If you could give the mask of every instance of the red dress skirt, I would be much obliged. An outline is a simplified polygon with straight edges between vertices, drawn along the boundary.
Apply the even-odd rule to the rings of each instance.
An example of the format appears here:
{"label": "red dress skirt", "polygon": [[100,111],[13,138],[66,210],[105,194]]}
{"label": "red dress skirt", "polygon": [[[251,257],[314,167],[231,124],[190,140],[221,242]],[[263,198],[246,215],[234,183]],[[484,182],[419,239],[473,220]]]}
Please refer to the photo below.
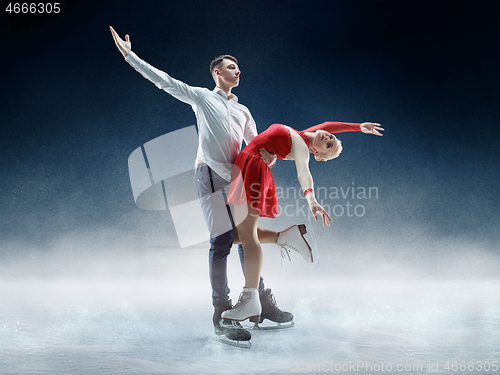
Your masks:
{"label": "red dress skirt", "polygon": [[228,198],[228,203],[233,204],[239,204],[250,203],[252,208],[259,211],[259,216],[264,217],[275,218],[277,214],[277,203],[275,185],[273,177],[269,167],[264,163],[259,154],[252,154],[244,150],[237,156],[233,169],[232,178]]}
{"label": "red dress skirt", "polygon": [[279,159],[283,159],[290,153],[291,147],[291,137],[289,128],[280,124],[274,124],[263,132],[255,137],[236,158],[232,175],[232,179],[228,199],[228,203],[233,204],[242,204],[246,202],[250,203],[251,207],[259,211],[261,217],[275,218],[277,214],[277,203],[275,185],[273,177],[269,168],[261,159],[259,149],[265,149],[270,152],[274,152]]}

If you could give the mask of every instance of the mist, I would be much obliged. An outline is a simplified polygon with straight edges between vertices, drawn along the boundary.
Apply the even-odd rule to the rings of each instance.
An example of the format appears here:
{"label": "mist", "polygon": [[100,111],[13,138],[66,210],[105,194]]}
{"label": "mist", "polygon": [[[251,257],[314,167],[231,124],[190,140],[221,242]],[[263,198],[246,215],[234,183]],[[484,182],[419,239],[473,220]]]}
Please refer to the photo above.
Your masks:
{"label": "mist", "polygon": [[[141,246],[141,242],[111,231],[88,232],[79,237],[72,236],[60,239],[45,249],[23,249],[23,255],[4,256],[1,267],[0,296],[2,331],[0,361],[3,373],[87,374],[92,373],[172,373],[241,374],[312,372],[336,372],[344,366],[355,366],[359,373],[370,373],[384,366],[403,373],[445,372],[446,361],[494,362],[499,354],[500,341],[498,256],[494,251],[472,242],[421,241],[417,243],[406,238],[336,241],[319,237],[319,228],[314,228],[320,263],[307,265],[300,257],[283,258],[277,245],[264,245],[264,281],[276,296],[279,306],[293,312],[296,327],[280,332],[253,331],[251,350],[226,346],[216,341],[212,333],[207,244],[182,249],[162,246]],[[244,282],[236,250],[229,256],[228,275],[232,300],[236,300]],[[10,254],[16,254],[14,244],[2,245],[10,247]]]}

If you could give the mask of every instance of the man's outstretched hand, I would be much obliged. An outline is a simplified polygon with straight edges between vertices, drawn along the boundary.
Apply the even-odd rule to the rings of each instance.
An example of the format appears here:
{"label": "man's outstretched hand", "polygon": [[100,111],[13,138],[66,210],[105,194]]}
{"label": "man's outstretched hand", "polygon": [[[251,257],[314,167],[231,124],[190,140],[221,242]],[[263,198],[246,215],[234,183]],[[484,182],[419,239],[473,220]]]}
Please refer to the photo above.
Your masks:
{"label": "man's outstretched hand", "polygon": [[261,158],[270,169],[274,167],[275,163],[276,163],[277,157],[275,153],[271,153],[269,152],[265,149],[260,149],[260,154]]}
{"label": "man's outstretched hand", "polygon": [[131,44],[129,34],[125,35],[125,40],[122,40],[113,28],[110,25],[110,30],[111,32],[116,45],[124,57],[126,57],[131,50]]}

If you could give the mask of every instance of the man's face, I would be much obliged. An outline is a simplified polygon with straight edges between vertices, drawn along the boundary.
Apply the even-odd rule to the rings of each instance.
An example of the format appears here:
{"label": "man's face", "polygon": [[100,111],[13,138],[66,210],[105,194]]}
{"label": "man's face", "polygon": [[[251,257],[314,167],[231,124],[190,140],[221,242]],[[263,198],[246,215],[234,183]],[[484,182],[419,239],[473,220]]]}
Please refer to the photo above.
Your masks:
{"label": "man's face", "polygon": [[219,71],[219,76],[222,81],[230,87],[234,87],[238,86],[239,82],[240,71],[238,65],[233,61],[229,59],[223,59],[220,69],[216,69]]}

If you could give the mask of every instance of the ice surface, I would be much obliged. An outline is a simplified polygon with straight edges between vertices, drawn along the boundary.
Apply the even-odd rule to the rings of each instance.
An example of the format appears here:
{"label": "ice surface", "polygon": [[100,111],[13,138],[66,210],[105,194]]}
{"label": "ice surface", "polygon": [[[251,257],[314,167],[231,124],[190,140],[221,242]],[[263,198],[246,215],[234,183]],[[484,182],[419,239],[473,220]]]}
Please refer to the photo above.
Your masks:
{"label": "ice surface", "polygon": [[[500,365],[500,281],[490,277],[435,277],[402,270],[401,264],[385,264],[384,272],[369,272],[369,267],[357,271],[341,272],[325,259],[318,266],[280,260],[279,252],[267,247],[264,273],[267,285],[273,289],[279,306],[295,314],[295,328],[275,332],[253,332],[251,350],[222,345],[213,339],[211,320],[212,311],[207,273],[207,254],[205,249],[147,249],[143,251],[80,256],[74,251],[22,257],[1,266],[0,291],[0,374],[223,374],[356,373],[402,373],[466,373],[443,369],[447,361],[473,362],[477,370],[478,362]],[[236,251],[230,256],[229,277],[233,300],[237,299],[242,282]],[[407,370],[397,371],[397,365],[406,366]],[[438,370],[428,368],[438,362]],[[476,370],[472,373],[495,373]],[[366,371],[366,366],[372,366],[372,371]]]}

